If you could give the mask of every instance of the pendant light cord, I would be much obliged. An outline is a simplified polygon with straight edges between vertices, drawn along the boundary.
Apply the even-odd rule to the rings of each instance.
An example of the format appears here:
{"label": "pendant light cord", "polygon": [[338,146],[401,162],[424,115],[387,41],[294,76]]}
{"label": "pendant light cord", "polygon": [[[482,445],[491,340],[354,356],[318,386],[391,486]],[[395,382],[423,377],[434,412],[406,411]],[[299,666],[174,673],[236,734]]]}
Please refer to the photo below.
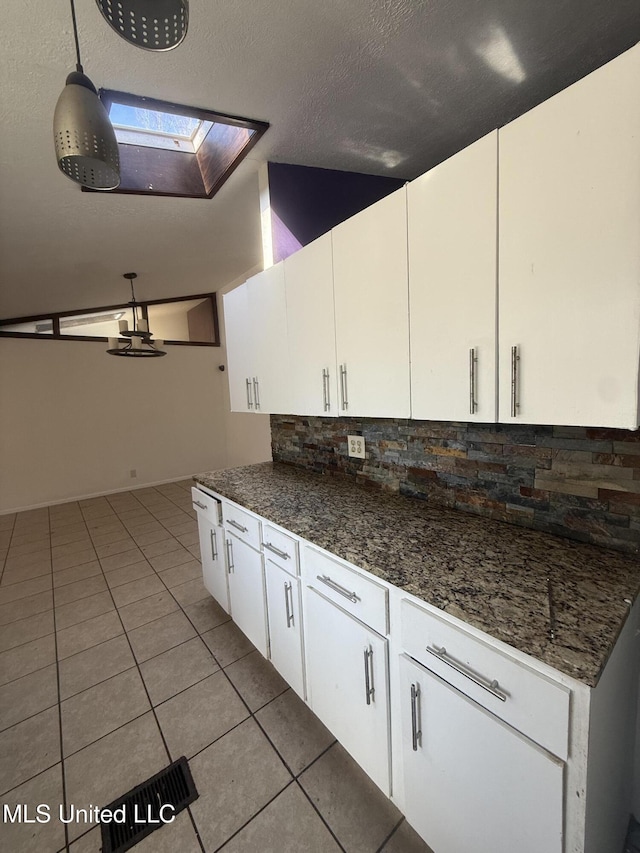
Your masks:
{"label": "pendant light cord", "polygon": [[74,0],[70,0],[72,17],[73,28],[76,51],[77,61],[76,66],[76,70],[81,73],[84,73],[83,68],[81,62],[80,51],[77,27],[76,14]]}

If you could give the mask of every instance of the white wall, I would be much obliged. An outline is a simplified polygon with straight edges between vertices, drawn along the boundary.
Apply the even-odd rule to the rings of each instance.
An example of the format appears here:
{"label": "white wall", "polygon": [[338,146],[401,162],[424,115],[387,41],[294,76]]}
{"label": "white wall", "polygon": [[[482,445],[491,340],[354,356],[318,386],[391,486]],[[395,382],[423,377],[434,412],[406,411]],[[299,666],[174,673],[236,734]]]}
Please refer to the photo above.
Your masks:
{"label": "white wall", "polygon": [[[226,360],[223,348],[168,346],[164,359],[135,360],[107,356],[104,343],[92,342],[0,338],[0,512],[191,476],[198,472],[270,459],[268,416],[230,415],[226,374],[217,369]],[[130,469],[137,469],[137,479],[129,478]]]}

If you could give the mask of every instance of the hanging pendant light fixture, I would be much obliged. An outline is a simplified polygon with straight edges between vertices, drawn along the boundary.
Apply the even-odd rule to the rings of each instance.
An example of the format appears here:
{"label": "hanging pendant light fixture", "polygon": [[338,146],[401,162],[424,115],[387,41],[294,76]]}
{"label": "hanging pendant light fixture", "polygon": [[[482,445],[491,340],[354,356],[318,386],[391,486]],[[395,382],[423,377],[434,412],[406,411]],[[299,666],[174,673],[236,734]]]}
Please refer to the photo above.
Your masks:
{"label": "hanging pendant light fixture", "polygon": [[132,298],[129,304],[132,310],[133,324],[133,329],[129,330],[127,320],[119,320],[120,335],[130,339],[122,347],[118,338],[109,338],[107,353],[115,356],[134,357],[157,357],[166,355],[166,352],[158,348],[163,346],[164,342],[160,340],[152,340],[152,336],[148,329],[148,321],[138,315],[140,307],[135,298],[133,281],[137,278],[137,274],[132,272],[122,276],[130,281]]}
{"label": "hanging pendant light fixture", "polygon": [[91,189],[106,190],[115,189],[120,184],[119,152],[115,134],[107,113],[91,80],[84,74],[81,62],[74,1],[70,0],[77,61],[76,70],[68,75],[65,86],[57,102],[54,117],[54,141],[59,169],[72,180]]}
{"label": "hanging pendant light fixture", "polygon": [[168,51],[178,46],[185,38],[188,26],[188,0],[95,0],[104,17],[111,26],[123,39],[141,48],[153,51]]}

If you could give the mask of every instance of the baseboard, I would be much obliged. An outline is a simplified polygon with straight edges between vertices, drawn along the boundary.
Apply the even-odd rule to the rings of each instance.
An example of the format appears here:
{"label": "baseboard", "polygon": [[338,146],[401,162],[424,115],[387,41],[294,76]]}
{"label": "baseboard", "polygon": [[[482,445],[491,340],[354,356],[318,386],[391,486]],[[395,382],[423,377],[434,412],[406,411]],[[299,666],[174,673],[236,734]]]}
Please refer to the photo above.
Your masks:
{"label": "baseboard", "polygon": [[53,506],[115,494],[125,492],[135,491],[146,488],[151,488],[160,485],[192,479],[193,473],[178,477],[157,481],[139,484],[134,487],[125,487],[102,492],[86,494],[57,500],[51,500],[44,502],[11,509],[6,509],[0,510],[0,516]]}

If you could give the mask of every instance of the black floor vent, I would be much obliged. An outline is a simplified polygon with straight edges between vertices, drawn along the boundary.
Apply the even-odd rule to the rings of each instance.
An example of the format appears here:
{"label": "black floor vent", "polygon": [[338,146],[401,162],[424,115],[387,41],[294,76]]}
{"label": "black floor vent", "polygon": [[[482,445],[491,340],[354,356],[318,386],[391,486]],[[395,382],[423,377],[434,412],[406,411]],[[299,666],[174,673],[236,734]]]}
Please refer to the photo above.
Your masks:
{"label": "black floor vent", "polygon": [[[161,828],[199,796],[194,784],[186,757],[182,757],[170,766],[108,805],[103,811],[101,822],[102,844],[102,853],[124,853],[155,830]],[[104,814],[105,810],[113,814],[113,819],[109,819],[109,814]]]}

